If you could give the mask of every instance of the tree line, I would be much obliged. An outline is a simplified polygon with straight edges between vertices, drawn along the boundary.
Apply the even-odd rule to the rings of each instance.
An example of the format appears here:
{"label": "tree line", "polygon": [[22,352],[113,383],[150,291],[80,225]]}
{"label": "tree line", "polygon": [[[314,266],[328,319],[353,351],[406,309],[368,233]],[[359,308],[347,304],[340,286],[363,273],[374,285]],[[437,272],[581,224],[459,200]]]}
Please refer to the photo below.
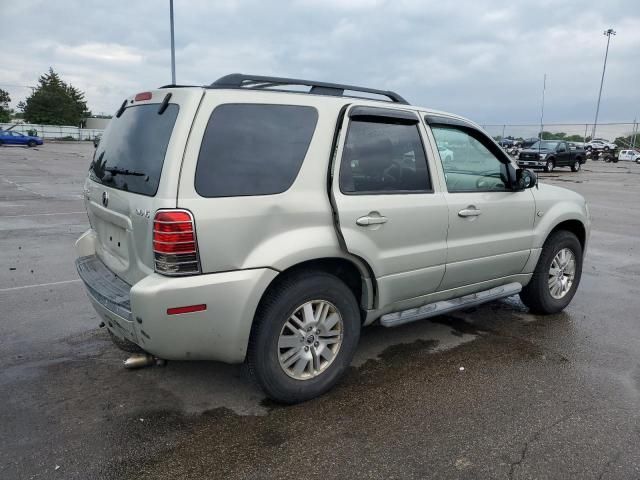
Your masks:
{"label": "tree line", "polygon": [[91,114],[87,107],[84,92],[63,80],[51,67],[48,72],[40,76],[37,84],[27,98],[17,104],[18,113],[9,108],[11,98],[7,91],[0,89],[0,123],[9,123],[12,118],[23,118],[25,122],[29,123],[51,125],[81,125]]}

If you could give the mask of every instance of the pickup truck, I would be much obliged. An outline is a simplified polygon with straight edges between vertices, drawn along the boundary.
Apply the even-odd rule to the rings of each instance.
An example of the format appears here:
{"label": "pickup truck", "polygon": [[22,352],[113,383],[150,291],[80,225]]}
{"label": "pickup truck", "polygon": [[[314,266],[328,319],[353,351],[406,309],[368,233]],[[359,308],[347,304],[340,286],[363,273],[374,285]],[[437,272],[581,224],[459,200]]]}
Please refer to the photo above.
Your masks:
{"label": "pickup truck", "polygon": [[579,171],[586,158],[584,150],[577,148],[571,148],[566,141],[554,141],[545,140],[537,142],[530,147],[521,151],[517,162],[519,167],[542,168],[546,172],[551,172],[557,167],[570,167],[573,172]]}

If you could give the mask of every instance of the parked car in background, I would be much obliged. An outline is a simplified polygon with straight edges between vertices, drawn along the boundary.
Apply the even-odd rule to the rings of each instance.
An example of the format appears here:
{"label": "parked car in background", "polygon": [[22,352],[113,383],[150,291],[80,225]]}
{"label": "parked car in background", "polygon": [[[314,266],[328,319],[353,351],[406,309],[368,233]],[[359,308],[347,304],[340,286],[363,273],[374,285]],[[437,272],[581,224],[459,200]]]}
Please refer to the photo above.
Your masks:
{"label": "parked car in background", "polygon": [[573,172],[579,171],[586,158],[584,150],[578,148],[572,149],[569,147],[568,142],[555,140],[545,140],[534,143],[530,148],[521,151],[517,162],[519,166],[523,167],[542,168],[547,172],[551,172],[557,167],[570,167]]}
{"label": "parked car in background", "polygon": [[640,152],[634,149],[628,149],[624,150],[621,150],[618,155],[618,159],[624,161],[633,161],[637,163],[640,163]]}
{"label": "parked car in background", "polygon": [[617,145],[606,140],[602,139],[593,139],[585,144],[585,151],[597,150],[601,150],[605,151],[614,150],[617,148]]}
{"label": "parked car in background", "polygon": [[[108,125],[90,166],[83,193],[91,227],[77,240],[77,269],[92,304],[119,348],[148,352],[132,359],[215,360],[231,363],[247,362],[248,371],[271,399],[286,403],[306,401],[329,390],[348,371],[363,328],[373,323],[393,327],[519,293],[524,304],[538,314],[559,313],[570,303],[580,282],[584,249],[589,241],[590,217],[585,199],[577,193],[552,185],[537,185],[536,173],[520,168],[477,124],[461,117],[413,106],[394,92],[305,80],[232,74],[204,87],[165,87],[128,97]],[[343,95],[346,90],[378,95],[379,101]],[[447,150],[454,152],[451,162],[442,161]],[[446,150],[432,148],[431,137]]]}
{"label": "parked car in background", "polygon": [[37,136],[33,136],[27,135],[17,132],[8,130],[9,131],[5,130],[0,132],[0,145],[24,145],[30,147],[34,147],[37,145],[43,145],[43,139]]}
{"label": "parked car in background", "polygon": [[502,138],[502,139],[498,141],[498,144],[503,147],[510,147],[514,145],[515,143],[515,141],[511,139],[507,138]]}
{"label": "parked car in background", "polygon": [[530,137],[532,138],[527,138],[521,141],[520,143],[521,148],[524,149],[531,147],[531,145],[532,145],[539,141],[539,139],[538,138]]}

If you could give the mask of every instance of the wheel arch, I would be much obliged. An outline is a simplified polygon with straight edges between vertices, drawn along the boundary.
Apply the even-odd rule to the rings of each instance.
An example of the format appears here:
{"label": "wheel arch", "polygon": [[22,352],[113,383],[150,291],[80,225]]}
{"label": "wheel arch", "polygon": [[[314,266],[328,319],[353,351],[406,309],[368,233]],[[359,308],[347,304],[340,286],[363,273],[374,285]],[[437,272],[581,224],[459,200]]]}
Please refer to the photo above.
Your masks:
{"label": "wheel arch", "polygon": [[308,259],[294,264],[279,272],[277,276],[272,280],[263,293],[260,302],[261,303],[266,296],[283,281],[292,275],[305,271],[312,271],[329,273],[341,279],[353,293],[360,307],[361,313],[361,320],[364,321],[365,317],[365,311],[371,308],[377,294],[377,290],[375,278],[370,268],[364,261],[360,261],[339,257],[323,257]]}
{"label": "wheel arch", "polygon": [[575,219],[569,219],[561,222],[554,226],[548,234],[546,238],[548,238],[554,233],[558,231],[563,230],[568,231],[574,234],[578,239],[580,243],[583,250],[584,251],[586,244],[586,237],[587,235],[586,228],[583,223],[579,220]]}

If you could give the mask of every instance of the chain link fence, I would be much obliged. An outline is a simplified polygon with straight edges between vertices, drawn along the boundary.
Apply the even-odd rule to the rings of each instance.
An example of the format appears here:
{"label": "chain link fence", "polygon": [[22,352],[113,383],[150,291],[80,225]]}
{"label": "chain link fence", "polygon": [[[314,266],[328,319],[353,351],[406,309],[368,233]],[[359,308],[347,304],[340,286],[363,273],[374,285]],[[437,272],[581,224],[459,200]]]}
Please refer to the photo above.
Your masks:
{"label": "chain link fence", "polygon": [[25,134],[36,132],[35,135],[45,139],[83,140],[93,140],[97,135],[101,135],[104,130],[100,129],[84,129],[79,127],[69,126],[45,125],[21,123],[22,124],[0,123],[0,130],[9,130]]}
{"label": "chain link fence", "polygon": [[[543,124],[542,129],[540,124],[489,124],[481,126],[494,138],[499,141],[504,138],[516,140],[523,140],[533,138],[539,138],[542,130],[542,139],[561,139],[579,143],[591,140],[594,125],[589,123],[582,124]],[[629,123],[597,123],[595,138],[603,139],[615,143],[621,148],[629,148],[640,147],[640,124],[636,122]]]}

